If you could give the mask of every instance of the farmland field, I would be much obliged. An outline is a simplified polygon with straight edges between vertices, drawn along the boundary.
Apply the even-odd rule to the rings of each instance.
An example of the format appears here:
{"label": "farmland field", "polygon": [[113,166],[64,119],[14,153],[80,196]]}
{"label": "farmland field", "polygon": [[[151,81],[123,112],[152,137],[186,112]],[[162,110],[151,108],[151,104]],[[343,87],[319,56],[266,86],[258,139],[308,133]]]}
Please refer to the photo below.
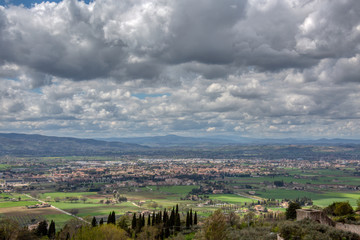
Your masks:
{"label": "farmland field", "polygon": [[0,201],[0,208],[7,208],[23,206],[32,205],[38,204],[40,202],[34,201],[14,201],[16,202],[10,201]]}
{"label": "farmland field", "polygon": [[213,200],[217,200],[228,203],[237,204],[244,204],[245,202],[250,203],[255,202],[257,201],[249,198],[247,198],[234,194],[214,194],[209,196],[209,198]]}

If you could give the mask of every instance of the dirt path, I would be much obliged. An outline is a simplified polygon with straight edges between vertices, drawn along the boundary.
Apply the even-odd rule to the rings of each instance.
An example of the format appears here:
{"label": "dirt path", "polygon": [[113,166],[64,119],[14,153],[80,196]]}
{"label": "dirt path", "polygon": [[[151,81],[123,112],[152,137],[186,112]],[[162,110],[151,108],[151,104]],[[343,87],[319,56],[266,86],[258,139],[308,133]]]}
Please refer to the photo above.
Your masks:
{"label": "dirt path", "polygon": [[257,201],[260,200],[264,200],[262,198],[258,197],[254,197],[247,195],[239,193],[236,193],[236,195],[238,195],[242,197],[252,199]]}
{"label": "dirt path", "polygon": [[137,205],[135,202],[127,201],[133,204],[135,206],[139,208],[141,208],[141,206]]}

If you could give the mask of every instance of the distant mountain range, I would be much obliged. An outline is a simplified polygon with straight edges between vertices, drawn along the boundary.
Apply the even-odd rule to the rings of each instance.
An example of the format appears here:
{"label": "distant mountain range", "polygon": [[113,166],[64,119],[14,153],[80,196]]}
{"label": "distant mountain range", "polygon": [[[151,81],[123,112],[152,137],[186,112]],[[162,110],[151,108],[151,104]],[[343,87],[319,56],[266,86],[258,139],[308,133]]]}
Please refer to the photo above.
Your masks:
{"label": "distant mountain range", "polygon": [[159,153],[168,154],[171,149],[199,149],[219,149],[226,146],[232,148],[237,146],[256,145],[355,145],[360,145],[360,140],[344,139],[320,139],[316,140],[282,139],[263,139],[247,138],[228,136],[206,137],[185,137],[174,135],[147,137],[119,138],[93,139],[84,139],[65,137],[57,137],[38,135],[34,135],[11,133],[0,133],[0,155],[31,156],[66,156],[77,155],[77,156],[125,154],[138,154],[155,156]]}
{"label": "distant mountain range", "polygon": [[167,135],[163,136],[143,137],[121,138],[104,138],[99,140],[115,142],[120,142],[136,144],[152,147],[209,147],[229,145],[237,145],[241,144],[252,145],[276,144],[283,145],[291,144],[300,145],[327,145],[350,144],[360,144],[360,140],[350,139],[325,139],[325,138],[316,140],[298,139],[291,138],[279,139],[262,139],[231,136],[200,137],[185,137],[174,135]]}
{"label": "distant mountain range", "polygon": [[82,139],[66,137],[55,137],[39,135],[34,135],[10,133],[0,133],[0,155],[37,156],[56,156],[87,155],[102,155],[138,151],[145,150],[149,147],[141,146],[136,144],[115,142],[110,142],[91,139]]}

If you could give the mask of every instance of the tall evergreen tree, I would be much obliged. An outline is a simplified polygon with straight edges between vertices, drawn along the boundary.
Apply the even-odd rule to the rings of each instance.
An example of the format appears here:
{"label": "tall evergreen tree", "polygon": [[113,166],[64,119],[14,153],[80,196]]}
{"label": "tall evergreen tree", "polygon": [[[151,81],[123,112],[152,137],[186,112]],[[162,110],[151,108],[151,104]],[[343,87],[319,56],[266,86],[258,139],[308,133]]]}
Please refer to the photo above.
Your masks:
{"label": "tall evergreen tree", "polygon": [[197,212],[195,212],[194,217],[194,225],[197,225]]}
{"label": "tall evergreen tree", "polygon": [[107,224],[111,224],[112,222],[112,213],[110,212],[107,219]]}
{"label": "tall evergreen tree", "polygon": [[132,225],[131,226],[134,231],[135,229],[137,224],[136,213],[133,214]]}
{"label": "tall evergreen tree", "polygon": [[165,238],[169,238],[170,234],[170,230],[168,225],[165,229],[164,236]]}
{"label": "tall evergreen tree", "polygon": [[156,214],[154,210],[152,217],[152,226],[156,225],[155,224],[156,218]]}
{"label": "tall evergreen tree", "polygon": [[103,218],[101,218],[99,222],[100,227],[102,224],[103,226],[103,221],[104,223]]}
{"label": "tall evergreen tree", "polygon": [[116,224],[116,216],[114,210],[112,213],[112,223],[115,224]]}
{"label": "tall evergreen tree", "polygon": [[145,214],[143,214],[142,219],[142,227],[146,226],[145,225]]}
{"label": "tall evergreen tree", "polygon": [[150,214],[148,215],[147,226],[151,226],[151,219]]}
{"label": "tall evergreen tree", "polygon": [[189,218],[189,225],[192,226],[193,224],[193,216],[192,209],[190,209]]}
{"label": "tall evergreen tree", "polygon": [[175,215],[175,231],[179,232],[181,230],[181,226],[180,215],[179,213]]}
{"label": "tall evergreen tree", "polygon": [[179,208],[177,203],[176,206],[176,212],[175,210],[176,216],[179,212]]}
{"label": "tall evergreen tree", "polygon": [[164,240],[164,234],[165,236],[164,232],[164,229],[161,229],[160,236],[160,240]]}
{"label": "tall evergreen tree", "polygon": [[55,227],[55,223],[52,219],[49,227],[48,234],[49,239],[54,239],[55,237],[56,230]]}
{"label": "tall evergreen tree", "polygon": [[170,218],[170,222],[169,220],[170,223],[169,226],[172,227],[175,225],[175,212],[174,207],[171,212]]}
{"label": "tall evergreen tree", "polygon": [[168,217],[166,209],[164,209],[163,216],[163,222],[164,224],[168,221]]}
{"label": "tall evergreen tree", "polygon": [[94,216],[91,223],[92,227],[96,227],[97,225],[97,221],[95,216]]}

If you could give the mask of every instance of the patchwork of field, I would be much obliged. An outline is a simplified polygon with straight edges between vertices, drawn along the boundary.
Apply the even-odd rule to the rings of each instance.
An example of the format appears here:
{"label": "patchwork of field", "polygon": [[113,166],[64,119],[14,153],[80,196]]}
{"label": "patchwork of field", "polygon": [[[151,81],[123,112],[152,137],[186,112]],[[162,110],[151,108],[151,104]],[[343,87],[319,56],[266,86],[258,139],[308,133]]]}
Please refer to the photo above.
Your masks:
{"label": "patchwork of field", "polygon": [[[196,211],[200,217],[209,215],[218,208],[240,209],[252,203],[257,203],[259,199],[272,199],[281,200],[286,199],[290,200],[303,197],[312,198],[314,205],[325,207],[336,201],[348,201],[353,207],[357,206],[357,201],[360,197],[360,192],[349,189],[341,189],[341,185],[354,186],[360,186],[360,177],[351,175],[351,171],[331,169],[314,169],[310,170],[284,169],[284,175],[249,177],[227,177],[222,180],[227,188],[233,190],[234,194],[211,194],[199,195],[201,200],[193,201],[185,199],[192,189],[197,189],[201,186],[194,185],[188,186],[158,186],[136,187],[117,189],[120,195],[128,199],[124,202],[118,202],[114,200],[115,194],[99,194],[95,192],[48,192],[39,194],[35,197],[58,208],[88,220],[94,216],[103,217],[105,221],[109,213],[114,210],[117,215],[136,212],[153,211],[172,207],[178,204],[181,211],[185,212],[189,209]],[[12,218],[24,225],[44,219],[55,221],[58,228],[62,227],[67,221],[74,218],[53,208],[45,208],[27,209],[26,206],[36,204],[40,202],[21,194],[0,193],[0,216]],[[274,181],[282,181],[288,186],[280,187],[269,187]],[[308,186],[303,190],[295,190],[292,186],[298,186],[297,184]],[[272,211],[285,211],[285,209],[269,207]],[[249,195],[250,191],[254,191],[253,195]]]}

